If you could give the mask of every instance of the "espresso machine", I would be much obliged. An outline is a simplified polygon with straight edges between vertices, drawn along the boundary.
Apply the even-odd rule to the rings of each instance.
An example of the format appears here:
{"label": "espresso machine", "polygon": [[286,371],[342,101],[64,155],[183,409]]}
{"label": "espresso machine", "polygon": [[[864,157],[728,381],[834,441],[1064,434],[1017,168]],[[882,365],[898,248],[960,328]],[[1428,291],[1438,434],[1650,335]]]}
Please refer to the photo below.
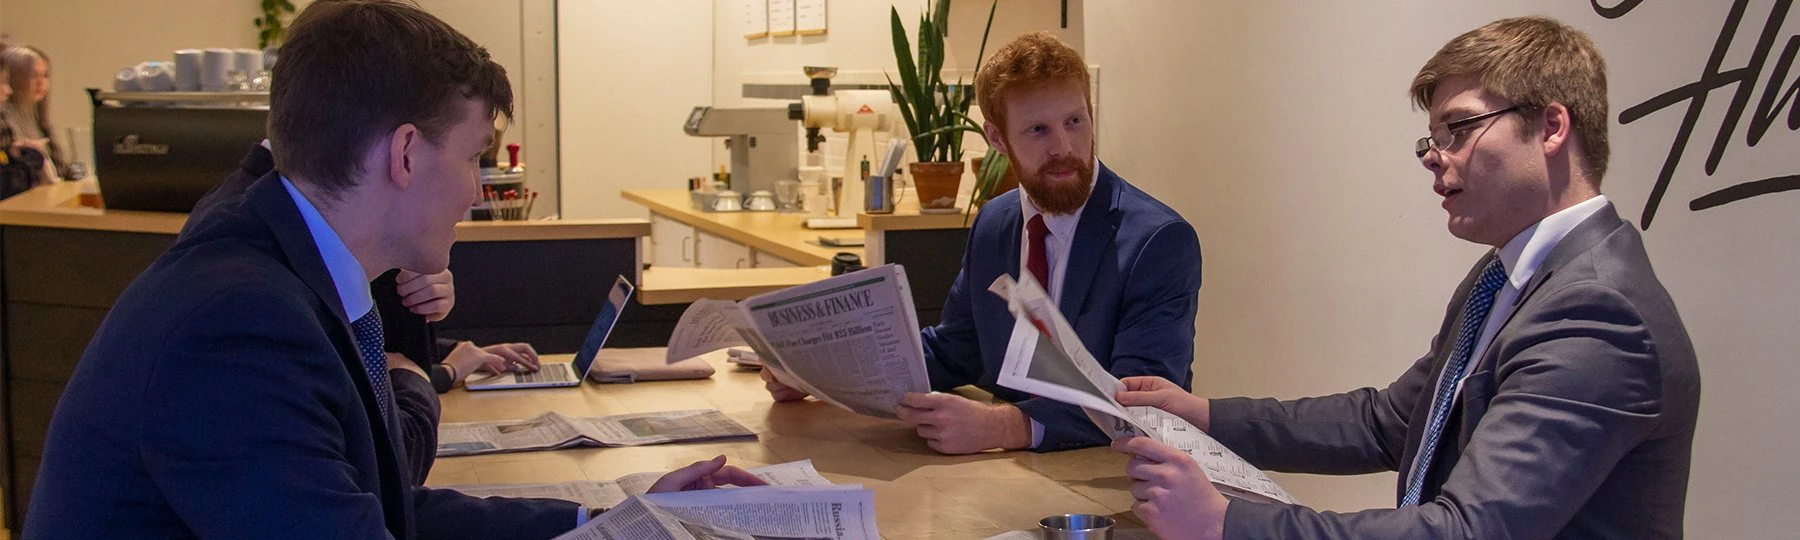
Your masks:
{"label": "espresso machine", "polygon": [[724,137],[731,156],[729,168],[731,185],[727,188],[743,194],[766,190],[773,191],[778,180],[796,178],[799,134],[793,121],[789,120],[787,108],[721,108],[702,106],[694,108],[684,125],[684,132],[692,136],[707,137]]}

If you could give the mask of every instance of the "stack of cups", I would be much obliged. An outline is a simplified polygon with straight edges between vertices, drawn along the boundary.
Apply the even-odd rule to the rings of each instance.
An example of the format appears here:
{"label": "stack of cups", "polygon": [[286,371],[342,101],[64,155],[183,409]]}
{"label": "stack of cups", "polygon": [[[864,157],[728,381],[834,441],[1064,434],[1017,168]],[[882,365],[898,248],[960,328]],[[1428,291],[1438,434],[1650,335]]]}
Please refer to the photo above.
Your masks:
{"label": "stack of cups", "polygon": [[229,72],[234,69],[236,53],[231,49],[216,48],[203,50],[199,80],[200,90],[210,92],[220,92],[228,90]]}
{"label": "stack of cups", "polygon": [[116,92],[136,92],[141,90],[137,77],[137,70],[131,66],[120,70],[115,76],[113,83],[113,90]]}
{"label": "stack of cups", "polygon": [[194,92],[201,90],[201,76],[203,51],[195,49],[184,49],[174,51],[176,82],[177,91]]}

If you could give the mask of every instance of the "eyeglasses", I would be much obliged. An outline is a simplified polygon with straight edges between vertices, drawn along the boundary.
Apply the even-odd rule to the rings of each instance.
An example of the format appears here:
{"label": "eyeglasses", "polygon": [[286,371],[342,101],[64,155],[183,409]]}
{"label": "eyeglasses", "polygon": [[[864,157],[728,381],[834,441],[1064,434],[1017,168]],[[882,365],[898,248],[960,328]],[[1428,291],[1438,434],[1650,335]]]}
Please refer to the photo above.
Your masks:
{"label": "eyeglasses", "polygon": [[1441,123],[1436,125],[1431,128],[1428,136],[1419,138],[1415,144],[1415,151],[1416,157],[1423,158],[1430,150],[1435,149],[1441,152],[1446,152],[1453,148],[1457,140],[1458,134],[1477,122],[1511,112],[1519,110],[1521,106],[1515,105],[1501,109],[1479,114],[1458,120]]}

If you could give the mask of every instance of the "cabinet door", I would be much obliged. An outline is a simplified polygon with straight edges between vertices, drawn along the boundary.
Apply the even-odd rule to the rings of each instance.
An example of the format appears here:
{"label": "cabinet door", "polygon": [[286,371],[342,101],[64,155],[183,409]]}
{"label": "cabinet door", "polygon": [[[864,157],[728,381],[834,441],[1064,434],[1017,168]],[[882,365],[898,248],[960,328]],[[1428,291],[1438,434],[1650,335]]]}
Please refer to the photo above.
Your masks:
{"label": "cabinet door", "polygon": [[651,255],[650,264],[667,267],[696,267],[695,228],[664,216],[652,213],[651,218],[651,247],[648,251]]}
{"label": "cabinet door", "polygon": [[754,268],[779,268],[796,267],[800,265],[780,258],[765,251],[757,250],[752,250]]}
{"label": "cabinet door", "polygon": [[753,266],[750,248],[725,238],[707,233],[703,231],[696,231],[696,241],[698,245],[698,266],[704,268],[721,268],[725,269],[742,268],[749,268]]}

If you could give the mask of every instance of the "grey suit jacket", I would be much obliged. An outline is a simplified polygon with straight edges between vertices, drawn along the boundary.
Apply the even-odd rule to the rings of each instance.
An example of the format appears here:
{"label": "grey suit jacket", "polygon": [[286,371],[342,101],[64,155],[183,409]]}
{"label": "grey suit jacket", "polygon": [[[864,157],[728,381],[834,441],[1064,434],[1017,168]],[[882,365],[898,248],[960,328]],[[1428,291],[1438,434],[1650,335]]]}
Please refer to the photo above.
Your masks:
{"label": "grey suit jacket", "polygon": [[[1451,413],[1420,506],[1346,513],[1318,512],[1301,506],[1231,502],[1225,521],[1226,538],[1680,538],[1700,386],[1695,354],[1673,302],[1652,271],[1638,231],[1608,205],[1576,227],[1554,248],[1521,292],[1513,313],[1472,367]],[[1235,398],[1212,401],[1211,434],[1257,466],[1278,471],[1335,474],[1354,474],[1408,469],[1421,443],[1435,385],[1452,347],[1464,300],[1488,258],[1482,259],[1459,286],[1429,352],[1388,387],[1292,401]],[[1405,491],[1406,477],[1402,473],[1396,493]]]}

